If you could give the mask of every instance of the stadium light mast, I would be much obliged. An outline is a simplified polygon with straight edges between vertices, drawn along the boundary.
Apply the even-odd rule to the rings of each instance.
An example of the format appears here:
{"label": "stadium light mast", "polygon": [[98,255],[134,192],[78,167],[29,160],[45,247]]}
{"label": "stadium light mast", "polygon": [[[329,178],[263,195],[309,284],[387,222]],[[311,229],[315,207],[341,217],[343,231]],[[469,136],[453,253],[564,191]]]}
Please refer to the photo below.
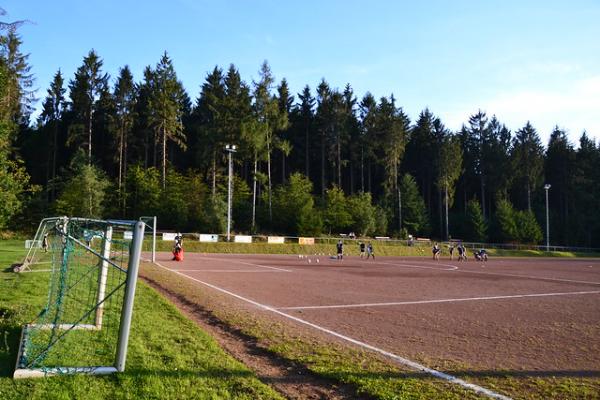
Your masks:
{"label": "stadium light mast", "polygon": [[546,250],[549,251],[549,207],[548,196],[548,192],[551,187],[551,185],[549,184],[545,184],[544,187],[545,191],[546,205]]}
{"label": "stadium light mast", "polygon": [[230,241],[231,226],[232,210],[232,198],[233,192],[232,181],[233,169],[232,156],[236,151],[236,145],[226,144],[225,149],[228,153],[228,203],[227,226],[227,241]]}

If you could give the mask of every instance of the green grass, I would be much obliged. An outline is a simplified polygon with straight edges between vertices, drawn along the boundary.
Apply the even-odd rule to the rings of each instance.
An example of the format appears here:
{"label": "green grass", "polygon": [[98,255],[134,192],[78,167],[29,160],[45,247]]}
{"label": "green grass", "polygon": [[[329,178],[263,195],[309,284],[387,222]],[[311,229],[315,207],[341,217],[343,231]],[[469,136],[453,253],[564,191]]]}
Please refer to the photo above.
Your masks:
{"label": "green grass", "polygon": [[[223,352],[212,338],[187,319],[172,305],[154,291],[140,282],[137,293],[131,334],[126,372],[106,377],[68,376],[13,381],[12,376],[18,349],[21,326],[34,318],[46,302],[48,277],[47,273],[20,274],[4,271],[5,267],[22,259],[24,252],[22,241],[0,241],[0,330],[0,399],[190,399],[282,399],[275,391],[260,382],[250,370]],[[89,351],[81,346],[70,350],[76,353]]]}
{"label": "green grass", "polygon": [[[301,245],[290,243],[281,244],[255,243],[228,243],[224,242],[212,243],[203,243],[189,239],[184,241],[184,247],[186,251],[193,252],[218,253],[259,254],[303,254],[307,255],[316,254],[335,254],[336,250],[334,241],[330,244]],[[431,247],[415,246],[410,247],[402,244],[372,241],[377,256],[416,256],[431,257]],[[514,250],[488,249],[489,256],[514,257],[600,257],[600,253],[551,252],[532,250]],[[344,252],[348,255],[359,255],[358,241],[347,241],[344,246]],[[157,240],[157,251],[171,251],[173,243],[169,241]],[[144,244],[145,250],[149,250],[152,242],[147,239]],[[450,257],[446,248],[442,248],[442,257]],[[472,251],[467,249],[469,257],[472,257]]]}

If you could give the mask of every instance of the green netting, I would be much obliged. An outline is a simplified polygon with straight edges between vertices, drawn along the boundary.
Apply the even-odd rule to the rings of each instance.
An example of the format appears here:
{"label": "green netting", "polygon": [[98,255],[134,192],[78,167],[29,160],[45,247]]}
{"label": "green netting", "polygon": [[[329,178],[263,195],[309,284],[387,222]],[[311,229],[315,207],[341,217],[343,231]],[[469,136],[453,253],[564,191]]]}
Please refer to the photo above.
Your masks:
{"label": "green netting", "polygon": [[115,238],[116,226],[106,221],[59,218],[52,221],[45,221],[43,229],[47,243],[47,249],[37,249],[37,260],[47,259],[51,268],[47,304],[35,320],[24,329],[18,368],[23,369],[51,370],[55,373],[68,372],[70,368],[79,368],[114,365],[118,342],[120,320],[124,295],[130,246],[130,241]]}

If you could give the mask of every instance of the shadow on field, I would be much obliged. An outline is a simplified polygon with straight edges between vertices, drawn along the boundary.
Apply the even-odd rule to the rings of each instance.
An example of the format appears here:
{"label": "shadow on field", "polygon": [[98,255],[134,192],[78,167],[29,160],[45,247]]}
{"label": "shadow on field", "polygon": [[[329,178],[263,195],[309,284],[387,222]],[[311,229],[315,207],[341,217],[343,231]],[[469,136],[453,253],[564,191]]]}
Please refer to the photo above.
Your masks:
{"label": "shadow on field", "polygon": [[[10,377],[14,371],[20,339],[21,327],[17,326],[11,326],[7,327],[0,324],[0,377]],[[4,310],[0,308],[0,322],[2,313]]]}

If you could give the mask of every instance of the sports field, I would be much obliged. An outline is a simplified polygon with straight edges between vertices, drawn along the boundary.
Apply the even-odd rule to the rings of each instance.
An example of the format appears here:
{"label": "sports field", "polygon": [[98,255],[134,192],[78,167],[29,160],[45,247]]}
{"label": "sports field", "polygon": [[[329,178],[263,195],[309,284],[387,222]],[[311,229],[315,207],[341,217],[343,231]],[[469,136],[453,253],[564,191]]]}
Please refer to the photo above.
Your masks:
{"label": "sports field", "polygon": [[498,379],[559,379],[575,388],[574,397],[591,398],[600,394],[600,259],[497,258],[484,263],[472,261],[462,262],[421,258],[380,257],[368,260],[353,256],[340,261],[326,256],[257,255],[187,254],[183,262],[171,262],[169,253],[159,253],[156,260],[159,266],[183,278],[249,312],[297,327],[297,332],[319,335],[380,356],[405,368],[425,370],[436,377],[492,397],[529,397],[526,392],[535,388],[499,383]]}

